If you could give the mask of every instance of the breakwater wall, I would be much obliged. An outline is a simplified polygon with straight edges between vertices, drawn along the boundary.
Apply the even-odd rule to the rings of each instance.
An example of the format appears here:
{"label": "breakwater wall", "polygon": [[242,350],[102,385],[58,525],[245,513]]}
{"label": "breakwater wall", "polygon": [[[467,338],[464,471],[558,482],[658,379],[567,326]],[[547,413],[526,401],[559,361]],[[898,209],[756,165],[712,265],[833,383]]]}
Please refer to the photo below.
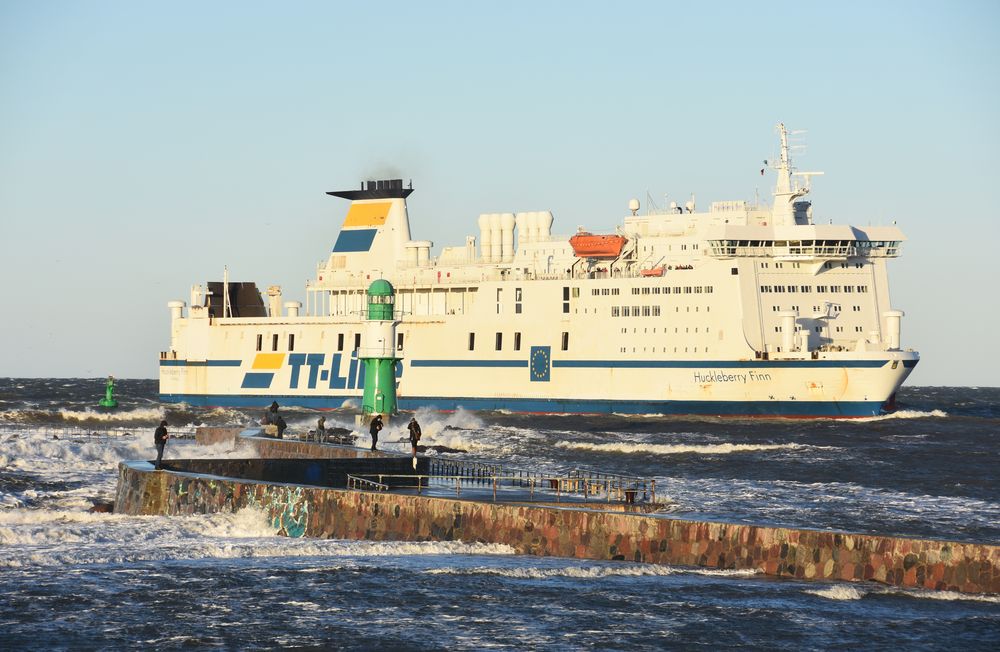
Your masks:
{"label": "breakwater wall", "polygon": [[232,512],[249,506],[264,510],[280,533],[288,536],[380,540],[453,540],[507,544],[521,554],[753,570],[768,576],[818,580],[873,581],[895,586],[979,593],[1000,593],[1000,546],[665,518],[642,514],[500,502],[486,502],[388,492],[367,492],[293,484],[271,484],[242,478],[194,476],[184,472],[153,472],[146,462],[122,462],[120,468],[114,512],[130,514],[178,514]]}

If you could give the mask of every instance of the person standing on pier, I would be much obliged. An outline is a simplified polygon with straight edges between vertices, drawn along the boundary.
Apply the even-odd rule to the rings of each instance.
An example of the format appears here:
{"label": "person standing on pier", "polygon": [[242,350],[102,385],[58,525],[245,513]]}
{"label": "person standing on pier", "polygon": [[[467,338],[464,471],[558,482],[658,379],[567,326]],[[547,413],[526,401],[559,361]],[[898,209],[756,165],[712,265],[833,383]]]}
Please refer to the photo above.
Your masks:
{"label": "person standing on pier", "polygon": [[421,437],[421,431],[418,421],[413,417],[408,424],[409,438],[411,445],[412,453],[412,457],[416,458],[418,443]]}
{"label": "person standing on pier", "polygon": [[370,424],[370,433],[372,440],[371,450],[375,451],[377,446],[378,434],[383,427],[382,416],[378,413],[372,420]]}
{"label": "person standing on pier", "polygon": [[156,429],[154,433],[154,441],[157,452],[157,456],[155,464],[155,469],[160,471],[161,467],[162,457],[164,452],[166,441],[169,437],[166,426],[168,425],[167,420],[162,420],[160,424]]}
{"label": "person standing on pier", "polygon": [[317,423],[316,436],[317,441],[324,441],[326,433],[325,424],[325,416],[320,416]]}

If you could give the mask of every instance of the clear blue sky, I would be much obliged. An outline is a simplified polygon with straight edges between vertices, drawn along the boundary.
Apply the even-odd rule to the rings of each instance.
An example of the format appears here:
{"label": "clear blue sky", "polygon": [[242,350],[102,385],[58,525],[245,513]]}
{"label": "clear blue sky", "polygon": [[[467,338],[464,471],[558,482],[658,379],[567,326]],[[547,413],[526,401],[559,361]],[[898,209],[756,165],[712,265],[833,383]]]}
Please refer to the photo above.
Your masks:
{"label": "clear blue sky", "polygon": [[812,196],[817,219],[860,224],[898,222],[909,237],[902,257],[890,264],[893,306],[905,310],[903,341],[924,356],[910,383],[924,385],[999,385],[995,331],[1000,322],[997,193],[1000,165],[1000,2],[445,3],[49,2],[0,0],[0,224],[3,238],[0,376],[156,376],[158,352],[169,345],[168,299],[187,299],[191,283],[220,279],[225,264],[234,279],[284,285],[286,297],[303,299],[303,286],[334,241],[347,204],[323,192],[354,187],[363,177],[397,175],[415,182],[409,210],[414,237],[432,239],[437,246],[463,243],[481,212],[550,209],[556,214],[555,232],[610,228],[621,220],[629,197],[715,200],[769,197],[770,187],[759,175],[760,161],[775,154],[775,122],[809,130],[799,168],[824,170]]}

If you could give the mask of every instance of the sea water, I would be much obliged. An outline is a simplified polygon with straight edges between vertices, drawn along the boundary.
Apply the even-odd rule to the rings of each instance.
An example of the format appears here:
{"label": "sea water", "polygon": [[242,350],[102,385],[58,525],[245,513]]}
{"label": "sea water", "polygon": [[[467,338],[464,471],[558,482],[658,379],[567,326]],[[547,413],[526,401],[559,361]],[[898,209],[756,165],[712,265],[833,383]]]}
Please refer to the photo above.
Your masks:
{"label": "sea water", "polygon": [[[829,648],[994,650],[1000,648],[1000,597],[887,588],[873,583],[837,583],[766,579],[749,572],[519,556],[507,546],[452,542],[374,542],[279,538],[261,512],[163,517],[92,513],[92,504],[113,499],[119,460],[155,458],[152,431],[162,418],[177,437],[168,442],[165,458],[246,456],[231,445],[198,446],[188,437],[196,425],[250,425],[261,410],[203,409],[159,404],[154,381],[119,381],[120,409],[108,413],[93,407],[104,392],[102,379],[0,379],[0,647],[5,649],[268,648],[297,647],[356,649],[709,649],[748,646],[795,650]],[[500,460],[510,466],[556,473],[580,467],[657,479],[657,495],[675,516],[1000,544],[1000,388],[906,388],[895,415],[863,420],[745,420],[646,416],[521,415],[495,412],[418,412],[424,443],[466,451],[445,456]],[[383,431],[379,447],[408,452],[404,418]],[[314,427],[318,412],[283,409],[291,433]],[[327,426],[354,427],[351,404],[327,414]]]}

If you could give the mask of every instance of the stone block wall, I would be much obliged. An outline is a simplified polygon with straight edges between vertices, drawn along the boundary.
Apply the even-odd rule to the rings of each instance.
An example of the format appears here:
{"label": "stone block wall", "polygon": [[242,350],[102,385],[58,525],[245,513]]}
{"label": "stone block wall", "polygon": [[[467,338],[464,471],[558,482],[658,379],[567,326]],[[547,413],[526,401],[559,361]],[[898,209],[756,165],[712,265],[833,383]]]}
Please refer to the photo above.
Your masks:
{"label": "stone block wall", "polygon": [[195,430],[195,438],[197,443],[201,445],[211,445],[219,443],[225,443],[234,442],[236,437],[244,429],[241,427],[197,427]]}
{"label": "stone block wall", "polygon": [[521,554],[755,570],[767,576],[825,580],[870,580],[894,586],[973,592],[1000,593],[1000,546],[662,518],[642,514],[464,500],[286,485],[273,485],[244,480],[216,479],[150,471],[145,464],[121,463],[115,512],[133,514],[182,514],[233,511],[252,505],[266,511],[281,535],[376,540],[454,540],[508,544]]}
{"label": "stone block wall", "polygon": [[280,439],[265,437],[241,437],[242,445],[251,447],[259,457],[275,459],[282,458],[319,458],[323,459],[342,458],[362,459],[371,457],[380,458],[388,457],[385,453],[356,447],[286,439]]}

